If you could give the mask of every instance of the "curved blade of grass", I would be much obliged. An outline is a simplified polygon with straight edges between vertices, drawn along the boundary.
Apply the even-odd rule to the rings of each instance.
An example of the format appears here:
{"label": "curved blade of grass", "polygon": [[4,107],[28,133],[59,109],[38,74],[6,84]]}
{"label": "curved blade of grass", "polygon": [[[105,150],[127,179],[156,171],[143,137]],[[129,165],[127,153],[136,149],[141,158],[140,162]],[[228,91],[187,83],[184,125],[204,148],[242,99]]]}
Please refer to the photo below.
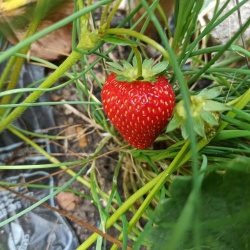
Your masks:
{"label": "curved blade of grass", "polygon": [[199,226],[195,227],[193,227],[194,221],[195,220],[197,224],[199,223],[200,205],[200,198],[199,200],[201,185],[205,174],[204,170],[206,169],[207,165],[207,159],[203,154],[203,160],[200,171],[199,175],[195,178],[197,178],[196,181],[197,185],[193,186],[192,190],[182,211],[174,228],[172,236],[169,243],[168,244],[169,249],[178,249],[179,242],[180,240],[184,235],[188,228],[192,228],[193,230],[193,234],[195,238],[197,249],[200,249],[199,241],[199,237],[200,233]]}
{"label": "curved blade of grass", "polygon": [[22,107],[29,107],[46,106],[62,105],[67,104],[72,105],[81,104],[96,105],[100,106],[102,104],[98,102],[79,101],[60,101],[58,102],[45,102],[33,103],[29,103],[11,104],[0,104],[0,108],[4,108],[4,107],[8,108],[15,107],[15,108]]}
{"label": "curved blade of grass", "polygon": [[226,131],[221,131],[214,139],[214,141],[219,141],[231,139],[235,138],[244,137],[247,139],[249,139],[250,137],[250,131],[248,130],[224,130]]}
{"label": "curved blade of grass", "polygon": [[4,165],[0,166],[0,170],[19,170],[36,169],[41,169],[56,168],[66,166],[72,166],[79,165],[87,162],[85,161],[87,160],[77,160],[79,161],[75,161],[60,163],[62,162],[46,164],[27,165]]}

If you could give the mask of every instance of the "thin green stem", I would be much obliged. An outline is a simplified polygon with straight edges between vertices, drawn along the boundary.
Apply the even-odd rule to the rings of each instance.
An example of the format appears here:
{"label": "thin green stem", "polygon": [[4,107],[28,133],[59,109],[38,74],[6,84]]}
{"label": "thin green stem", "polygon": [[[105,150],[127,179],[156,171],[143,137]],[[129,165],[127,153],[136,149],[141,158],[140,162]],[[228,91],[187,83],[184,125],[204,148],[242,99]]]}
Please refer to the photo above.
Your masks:
{"label": "thin green stem", "polygon": [[105,25],[106,22],[109,10],[110,4],[106,4],[105,8],[103,9],[100,21],[100,29],[102,27],[106,27],[106,23]]}
{"label": "thin green stem", "polygon": [[195,241],[197,244],[195,249],[198,250],[200,249],[199,245],[200,243],[199,238],[200,232],[199,228],[200,228],[199,218],[200,220],[200,191],[203,179],[205,174],[204,171],[207,165],[207,159],[204,155],[203,158],[203,162],[201,168],[201,170],[202,174],[198,175],[196,180],[197,184],[193,187],[182,210],[180,215],[174,227],[169,243],[169,249],[178,249],[180,239],[184,236],[186,231],[189,229],[193,230]]}
{"label": "thin green stem", "polygon": [[[191,41],[193,36],[194,36],[195,30],[197,30],[197,22],[199,13],[201,8],[202,8],[204,1],[202,0],[197,0],[194,2],[192,2],[191,10],[189,12],[186,8],[185,4],[181,4],[184,6],[184,13],[189,15],[189,13],[193,13],[186,19],[190,19],[187,21],[182,17],[181,20],[182,20],[180,24],[178,25],[183,26],[183,21],[188,23],[188,25],[185,29],[185,27],[182,27],[182,32],[184,36],[181,40],[177,38],[177,41],[179,45],[181,44],[180,48],[176,47],[175,50],[173,46],[174,51],[177,51],[181,48],[180,54],[178,58],[179,62],[181,62],[181,59],[184,57],[187,50],[187,48]],[[173,40],[176,40],[174,35],[174,39]],[[174,45],[174,41],[173,42]]]}
{"label": "thin green stem", "polygon": [[[215,135],[212,135],[214,136],[208,139],[209,138],[201,138],[197,143],[197,152],[198,152],[208,144]],[[185,164],[192,156],[192,151],[190,151],[186,153],[181,160],[180,163],[181,166]]]}
{"label": "thin green stem", "polygon": [[152,46],[153,47],[163,55],[166,60],[170,59],[169,58],[169,54],[168,53],[162,46],[152,39],[148,37],[133,30],[131,30],[123,28],[112,28],[106,30],[106,34],[120,35],[123,34],[131,36],[136,38]]}
{"label": "thin green stem", "polygon": [[12,69],[13,69],[16,59],[15,57],[11,57],[6,66],[4,69],[4,70],[0,78],[0,92],[2,91],[6,83]]}
{"label": "thin green stem", "polygon": [[[79,10],[80,10],[84,9],[84,5],[82,0],[77,0],[77,5]],[[87,18],[89,18],[89,14],[85,14],[87,15],[84,15],[79,18],[80,22],[81,25],[85,18],[89,19]]]}
{"label": "thin green stem", "polygon": [[[210,74],[217,73],[232,73],[233,75],[238,74],[245,75],[249,75],[250,71],[247,69],[243,69],[227,68],[226,67],[222,68],[211,67],[205,71],[207,72],[205,73],[212,73]],[[183,75],[190,75],[195,74],[199,72],[199,70],[188,70],[184,72],[183,71]]]}
{"label": "thin green stem", "polygon": [[68,165],[75,166],[84,163],[88,162],[89,161],[82,160],[78,160],[76,161],[67,162],[61,163],[62,162],[54,163],[41,164],[29,165],[2,165],[0,166],[0,170],[18,170],[35,169],[42,169],[53,168],[57,168],[61,166],[70,166]]}
{"label": "thin green stem", "polygon": [[[240,110],[242,110],[250,101],[250,87],[243,95],[236,99],[238,100],[234,105],[234,107]],[[224,121],[223,121],[220,125],[218,129],[217,134],[221,132],[226,126],[227,128],[228,122]],[[231,118],[235,117],[236,115],[233,111],[229,111],[226,116],[230,117]]]}
{"label": "thin green stem", "polygon": [[139,51],[136,46],[131,46],[132,50],[133,49],[137,63],[137,75],[136,79],[139,80],[141,80],[142,76],[142,59]]}
{"label": "thin green stem", "polygon": [[[176,28],[174,36],[172,46],[172,48],[176,53],[179,48],[179,45],[183,46],[183,43],[185,47],[186,47],[191,34],[192,34],[195,28],[195,24],[196,24],[195,20],[197,20],[197,15],[203,3],[203,1],[199,0],[190,0],[188,1],[179,1],[178,7],[175,9]],[[183,42],[184,37],[185,41]],[[182,51],[186,51],[185,49]]]}
{"label": "thin green stem", "polygon": [[[224,49],[224,46],[222,45],[216,45],[218,46],[213,46],[196,50],[197,51],[193,51],[190,55],[190,57],[202,55],[211,53],[218,52]],[[239,54],[241,54],[245,56],[250,57],[250,52],[243,48],[237,45],[232,45],[226,50],[228,51],[235,52]]]}
{"label": "thin green stem", "polygon": [[46,106],[44,105],[48,106],[61,105],[65,104],[74,105],[78,104],[85,105],[101,105],[101,103],[96,102],[78,101],[61,101],[57,102],[47,102],[29,103],[11,104],[7,104],[1,105],[0,103],[0,107],[4,108],[8,108],[12,107],[16,108],[17,107],[31,107]]}

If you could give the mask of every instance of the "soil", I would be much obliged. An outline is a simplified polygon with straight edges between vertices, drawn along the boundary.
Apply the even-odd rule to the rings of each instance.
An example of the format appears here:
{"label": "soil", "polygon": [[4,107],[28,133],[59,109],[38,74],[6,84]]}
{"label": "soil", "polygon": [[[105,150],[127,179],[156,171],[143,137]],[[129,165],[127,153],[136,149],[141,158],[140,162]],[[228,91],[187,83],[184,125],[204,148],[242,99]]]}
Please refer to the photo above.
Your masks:
{"label": "soil", "polygon": [[[100,135],[96,132],[92,132],[88,134],[88,130],[84,136],[85,144],[83,147],[81,143],[82,138],[65,139],[64,143],[62,143],[68,147],[63,146],[60,150],[64,150],[64,155],[61,160],[64,161],[73,161],[88,155],[92,155],[101,139]],[[98,175],[98,181],[101,189],[107,193],[111,190],[113,176],[117,161],[117,154],[113,154],[96,159],[96,167]],[[97,207],[93,205],[92,201],[85,198],[81,198],[77,200],[76,205],[71,213],[77,218],[86,222],[95,227],[100,227],[100,216]],[[68,109],[60,106],[54,106],[54,117],[57,124],[64,124],[70,129],[78,123],[84,131],[84,125],[81,119],[76,115],[72,113],[68,114]],[[78,236],[79,242],[83,242],[93,233],[76,222],[70,220],[70,223]],[[91,196],[89,188],[85,187],[79,181],[75,181],[68,187],[81,192],[86,195]],[[71,178],[66,172],[59,174],[58,179],[58,185],[61,186]],[[99,153],[102,154],[108,151],[107,146]],[[75,91],[73,86],[68,86],[67,90]],[[85,172],[83,178],[89,178],[89,175]],[[72,169],[77,172],[80,168]],[[122,182],[121,178],[118,184]],[[80,111],[83,112],[87,111]]]}
{"label": "soil", "polygon": [[[54,118],[57,125],[60,131],[64,131],[63,135],[67,135],[64,141],[59,144],[60,151],[59,155],[64,155],[58,158],[63,162],[78,160],[93,154],[95,151],[102,138],[100,132],[102,131],[95,130],[84,120],[83,115],[88,116],[88,112],[80,105],[73,106],[65,105],[57,105],[53,107]],[[96,160],[96,171],[98,174],[98,180],[101,190],[107,193],[111,191],[113,176],[118,157],[118,153],[110,153],[102,157],[101,157]],[[75,205],[72,211],[67,211],[80,220],[84,221],[97,228],[100,226],[100,218],[98,210],[91,200],[85,198],[81,198],[73,201]],[[79,101],[79,97],[74,84],[72,83],[61,89],[52,93],[50,98],[53,100]],[[71,226],[75,231],[80,243],[84,241],[93,233],[76,222],[70,221]],[[86,187],[78,181],[75,181],[68,187],[81,192],[86,195],[91,196],[89,188]],[[120,47],[111,53],[113,57],[123,59],[129,52],[126,47]],[[61,186],[71,178],[65,171],[58,176],[58,185]],[[97,66],[94,69],[97,76],[102,79],[106,79],[102,67]],[[122,198],[122,175],[120,170],[120,175],[118,178],[118,192]],[[100,99],[100,89],[98,86],[94,86],[93,92],[96,97]],[[115,229],[111,229],[107,232],[114,237],[120,233]],[[100,155],[104,154],[110,151],[108,144],[101,150]],[[112,245],[110,242],[107,242],[106,249],[110,249]],[[89,178],[88,172],[87,174],[85,170],[84,178]],[[89,60],[95,60],[94,56],[89,56]],[[67,79],[59,79],[62,84]],[[76,171],[80,169],[79,167],[72,170]]]}

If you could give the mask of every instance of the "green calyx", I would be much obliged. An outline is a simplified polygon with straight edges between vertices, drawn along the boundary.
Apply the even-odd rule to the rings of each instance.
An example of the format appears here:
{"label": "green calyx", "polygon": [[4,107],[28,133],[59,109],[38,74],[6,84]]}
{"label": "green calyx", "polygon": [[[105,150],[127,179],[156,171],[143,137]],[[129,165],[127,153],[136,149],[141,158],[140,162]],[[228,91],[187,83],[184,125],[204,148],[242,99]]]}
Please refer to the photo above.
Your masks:
{"label": "green calyx", "polygon": [[[210,135],[214,132],[216,127],[219,125],[220,113],[230,109],[228,106],[219,102],[211,100],[211,99],[215,98],[220,95],[220,88],[213,88],[211,89],[205,89],[201,91],[198,95],[194,95],[190,97],[191,113],[192,118],[194,122],[194,130],[196,134],[202,137],[206,137]],[[178,128],[181,128],[182,137],[186,140],[189,136],[187,125],[187,118],[185,106],[183,101],[180,101],[176,106],[174,115],[167,128],[167,132],[173,131]]]}
{"label": "green calyx", "polygon": [[109,62],[107,63],[111,66],[109,70],[117,75],[116,79],[120,81],[134,82],[135,81],[144,81],[155,82],[157,77],[162,74],[163,74],[169,64],[165,61],[161,62],[154,65],[154,61],[151,59],[147,59],[142,62],[141,69],[141,73],[142,74],[138,75],[138,66],[137,61],[134,56],[132,63],[132,64],[124,60],[121,60],[120,63]]}

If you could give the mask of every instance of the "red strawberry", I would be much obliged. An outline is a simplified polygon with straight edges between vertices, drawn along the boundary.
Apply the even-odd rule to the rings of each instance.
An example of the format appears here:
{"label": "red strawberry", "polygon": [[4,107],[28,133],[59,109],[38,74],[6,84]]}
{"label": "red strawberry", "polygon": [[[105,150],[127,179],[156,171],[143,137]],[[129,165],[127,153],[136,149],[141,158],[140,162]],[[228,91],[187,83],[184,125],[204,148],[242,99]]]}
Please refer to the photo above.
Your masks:
{"label": "red strawberry", "polygon": [[[150,76],[153,80],[153,82],[144,80],[135,80],[130,82],[122,80],[117,80],[117,74],[111,73],[108,77],[103,87],[101,95],[104,111],[116,128],[128,143],[139,149],[145,149],[151,145],[168,123],[172,115],[175,104],[175,96],[172,88],[167,79],[163,76],[154,78],[150,73]],[[124,71],[121,79],[124,79]]]}

